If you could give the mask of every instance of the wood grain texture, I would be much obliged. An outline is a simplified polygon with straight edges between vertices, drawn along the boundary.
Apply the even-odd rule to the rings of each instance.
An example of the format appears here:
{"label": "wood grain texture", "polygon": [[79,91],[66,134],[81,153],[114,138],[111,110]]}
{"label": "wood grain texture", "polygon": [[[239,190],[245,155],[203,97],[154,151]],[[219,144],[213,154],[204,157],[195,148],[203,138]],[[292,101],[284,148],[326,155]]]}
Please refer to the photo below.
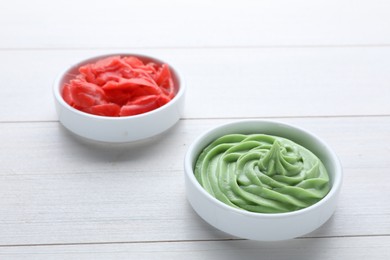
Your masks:
{"label": "wood grain texture", "polygon": [[390,47],[376,48],[275,48],[231,49],[192,49],[118,50],[111,49],[98,51],[84,50],[12,51],[0,51],[0,71],[0,97],[8,97],[2,100],[2,108],[0,112],[0,121],[50,121],[57,120],[52,93],[52,85],[57,75],[68,66],[93,55],[122,52],[143,53],[156,56],[173,64],[184,76],[187,88],[184,118],[236,118],[259,117],[281,117],[367,115],[390,115],[390,75],[387,70],[390,66]]}
{"label": "wood grain texture", "polygon": [[298,0],[293,3],[287,0],[267,1],[254,1],[250,0],[234,1],[216,0],[212,2],[205,0],[192,0],[183,2],[174,0],[162,1],[151,0],[141,1],[110,0],[110,4],[103,0],[93,1],[64,0],[58,1],[40,0],[32,2],[27,0],[14,0],[2,5],[0,12],[0,48],[12,49],[17,48],[97,48],[166,47],[255,46],[272,46],[345,45],[375,45],[390,44],[389,23],[389,2],[385,0],[367,0],[356,2],[352,0],[324,0],[312,2]]}
{"label": "wood grain texture", "polygon": [[186,259],[194,260],[199,259],[227,260],[242,259],[276,259],[280,260],[289,259],[322,259],[327,260],[350,259],[388,259],[390,255],[389,245],[390,239],[387,235],[383,237],[354,237],[332,238],[310,239],[296,239],[288,241],[273,243],[263,243],[245,240],[233,241],[201,241],[146,243],[104,244],[80,245],[63,245],[11,247],[0,247],[0,257],[7,259],[97,259]]}
{"label": "wood grain texture", "polygon": [[[163,135],[147,141],[128,145],[110,145],[91,142],[76,138],[60,126],[58,122],[38,123],[2,123],[0,134],[2,163],[0,169],[2,198],[0,202],[0,245],[70,243],[152,241],[219,239],[232,238],[203,222],[193,211],[186,200],[183,184],[183,158],[189,144],[201,133],[209,128],[231,120],[215,120],[182,120],[172,129]],[[330,221],[307,237],[390,235],[390,206],[387,200],[390,196],[387,185],[390,181],[388,156],[389,148],[386,144],[390,142],[390,117],[352,118],[296,118],[282,120],[308,129],[320,136],[332,146],[340,157],[345,171],[345,178],[338,209]]]}
{"label": "wood grain texture", "polygon": [[[187,1],[61,0],[14,0],[0,3],[0,259],[300,259],[390,259],[390,227],[390,173],[390,102],[390,15],[390,2],[386,0],[255,1],[191,0]],[[196,137],[211,127],[244,118],[271,118],[308,129],[328,142],[340,157],[345,175],[338,207],[333,217],[319,229],[301,238],[277,243],[260,243],[236,238],[215,229],[199,218],[186,201],[183,176],[183,160],[187,148]],[[74,136],[61,126],[56,116],[51,88],[55,77],[69,65],[94,55],[120,52],[139,53],[155,56],[173,65],[183,74],[187,87],[186,105],[182,120],[168,132],[146,141],[115,145],[91,142]]]}

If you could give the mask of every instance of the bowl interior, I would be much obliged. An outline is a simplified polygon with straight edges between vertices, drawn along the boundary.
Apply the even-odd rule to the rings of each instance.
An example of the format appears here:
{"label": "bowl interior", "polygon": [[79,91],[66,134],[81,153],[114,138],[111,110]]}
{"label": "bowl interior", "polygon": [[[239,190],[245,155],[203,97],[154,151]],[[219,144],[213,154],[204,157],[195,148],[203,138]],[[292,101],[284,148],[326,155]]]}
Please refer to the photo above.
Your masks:
{"label": "bowl interior", "polygon": [[[112,53],[114,54],[109,54],[93,57],[82,61],[78,63],[71,66],[62,73],[55,83],[55,88],[54,90],[56,99],[63,105],[73,110],[77,110],[67,104],[63,99],[62,95],[62,91],[64,84],[75,78],[79,73],[78,69],[82,66],[90,63],[94,63],[99,60],[113,56],[131,56],[136,57],[145,63],[153,62],[159,65],[166,63],[169,67],[174,85],[175,91],[175,96],[168,104],[182,95],[184,90],[183,87],[182,80],[179,74],[175,69],[175,68],[168,63],[162,61],[158,59],[145,55],[126,53]],[[152,112],[154,110],[144,113],[145,114]],[[84,114],[84,112],[78,111]],[[103,116],[97,116],[100,117],[105,117]],[[117,118],[111,118],[114,119],[119,119]]]}
{"label": "bowl interior", "polygon": [[304,211],[317,206],[334,193],[338,192],[341,185],[342,177],[342,172],[340,163],[336,155],[330,147],[318,137],[302,129],[283,123],[273,121],[259,120],[245,120],[243,121],[235,122],[217,127],[205,133],[197,139],[194,142],[190,147],[187,156],[186,160],[187,167],[186,171],[189,171],[191,181],[211,199],[224,206],[229,207],[207,193],[200,184],[199,184],[194,175],[194,169],[196,161],[199,155],[206,146],[216,139],[224,135],[231,134],[265,134],[283,137],[291,140],[313,152],[322,161],[328,172],[330,179],[331,188],[328,194],[320,201],[306,208],[294,212],[267,214],[249,212],[241,210],[247,214],[266,215],[268,216],[273,215],[294,214],[297,212]]}
{"label": "bowl interior", "polygon": [[[96,141],[114,143],[132,142],[152,137],[162,133],[166,131],[174,125],[180,119],[184,106],[185,85],[181,76],[170,63],[161,61],[157,59],[145,55],[126,53],[114,53],[94,57],[82,61],[69,67],[56,78],[53,87],[55,106],[59,120],[63,126],[75,134],[84,138]],[[146,63],[151,62],[158,64],[166,63],[169,66],[176,94],[169,102],[157,108],[147,112],[135,115],[119,117],[113,117],[90,114],[74,108],[65,101],[62,96],[62,91],[64,84],[75,78],[79,73],[79,67],[86,64],[93,63],[97,61],[112,56],[131,56],[136,57]]]}

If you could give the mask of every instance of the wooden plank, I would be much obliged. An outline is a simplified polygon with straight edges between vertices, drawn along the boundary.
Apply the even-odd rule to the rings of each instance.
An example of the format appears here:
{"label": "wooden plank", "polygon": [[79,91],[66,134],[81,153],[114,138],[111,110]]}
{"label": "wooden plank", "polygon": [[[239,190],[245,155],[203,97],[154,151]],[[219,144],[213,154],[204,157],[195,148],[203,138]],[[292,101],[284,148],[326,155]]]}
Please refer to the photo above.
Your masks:
{"label": "wooden plank", "polygon": [[[2,195],[0,202],[0,245],[137,241],[154,241],[216,239],[224,239],[232,237],[209,226],[196,215],[186,201],[183,183],[183,159],[187,148],[194,138],[207,129],[232,120],[181,120],[175,127],[165,134],[147,141],[132,144],[112,145],[90,142],[76,138],[61,127],[57,122],[38,123],[0,123],[0,188]],[[387,185],[390,181],[388,151],[386,144],[390,142],[390,117],[353,117],[349,118],[313,118],[283,119],[283,121],[292,123],[310,130],[322,137],[333,147],[340,157],[345,169],[345,180],[338,209],[331,220],[308,237],[358,236],[363,235],[390,235],[390,205],[387,200],[390,196]]]}
{"label": "wooden plank", "polygon": [[[171,62],[183,73],[187,85],[186,106],[183,118],[220,118],[302,116],[380,115],[390,115],[390,89],[389,85],[390,77],[388,70],[390,66],[390,47],[384,48],[297,48],[211,49],[183,49],[127,50],[127,52],[146,53]],[[111,49],[96,51],[86,50],[66,51],[62,50],[44,51],[0,51],[0,85],[0,97],[4,97],[0,111],[0,121],[35,121],[56,120],[52,91],[52,85],[56,76],[66,67],[90,56],[105,53],[122,52]]]}
{"label": "wooden plank", "polygon": [[352,0],[323,0],[314,2],[299,0],[292,2],[287,0],[271,1],[256,1],[244,0],[239,2],[218,0],[217,1],[195,0],[183,2],[172,0],[162,2],[153,0],[135,2],[131,1],[111,0],[109,5],[104,1],[79,1],[75,0],[59,1],[40,0],[36,1],[18,0],[5,3],[0,10],[0,48],[88,48],[93,47],[104,48],[113,47],[117,48],[144,47],[193,47],[216,46],[267,46],[316,45],[374,45],[390,44],[389,24],[390,20],[388,13],[390,6],[387,0],[367,0],[356,2]]}
{"label": "wooden plank", "polygon": [[273,259],[318,259],[329,260],[344,259],[348,260],[357,259],[389,259],[390,255],[390,251],[388,246],[390,243],[390,237],[386,236],[382,237],[353,237],[333,238],[311,239],[297,239],[274,243],[262,243],[244,240],[240,241],[196,241],[182,242],[148,243],[103,244],[81,245],[61,245],[39,246],[9,247],[0,247],[0,257],[7,259],[70,259],[171,259],[188,259],[192,260],[199,259],[222,259],[226,260],[233,259]]}

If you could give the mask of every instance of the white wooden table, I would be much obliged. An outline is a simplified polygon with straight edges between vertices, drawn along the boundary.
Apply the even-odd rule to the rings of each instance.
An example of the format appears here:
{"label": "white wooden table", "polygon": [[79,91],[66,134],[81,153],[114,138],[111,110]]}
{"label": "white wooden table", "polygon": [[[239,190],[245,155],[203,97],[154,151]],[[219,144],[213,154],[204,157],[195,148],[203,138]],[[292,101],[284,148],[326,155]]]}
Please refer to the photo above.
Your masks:
{"label": "white wooden table", "polygon": [[[15,0],[0,2],[0,259],[261,259],[390,259],[390,2],[386,0],[266,1],[245,0],[235,1],[148,1]],[[319,229],[303,237],[283,242],[263,243],[236,238],[215,229],[199,218],[186,201],[183,176],[183,160],[187,147],[199,135],[213,126],[245,118],[268,118],[294,124],[312,131],[330,144],[342,160],[345,176],[339,205],[333,217]],[[149,54],[171,62],[185,75],[188,89],[184,117],[168,132],[157,138],[131,144],[110,145],[86,141],[74,136],[61,126],[55,113],[51,88],[55,77],[66,66],[93,55],[114,52],[128,52]]]}

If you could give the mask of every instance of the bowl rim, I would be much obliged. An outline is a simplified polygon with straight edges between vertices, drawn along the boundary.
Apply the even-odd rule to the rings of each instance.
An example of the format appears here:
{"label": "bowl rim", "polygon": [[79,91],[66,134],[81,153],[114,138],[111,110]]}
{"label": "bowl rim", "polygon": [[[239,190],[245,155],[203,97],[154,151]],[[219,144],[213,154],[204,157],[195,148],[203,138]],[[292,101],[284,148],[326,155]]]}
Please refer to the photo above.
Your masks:
{"label": "bowl rim", "polygon": [[[319,208],[329,200],[336,196],[341,188],[343,179],[343,175],[341,163],[335,152],[333,150],[329,145],[316,135],[300,127],[274,120],[254,119],[244,119],[222,124],[205,131],[194,140],[186,152],[184,162],[185,174],[196,189],[200,193],[217,206],[240,215],[255,218],[264,218],[268,219],[273,218],[281,218],[292,217],[304,214]],[[322,146],[333,162],[335,169],[331,187],[326,196],[316,203],[305,208],[290,212],[276,213],[261,213],[248,211],[241,209],[232,207],[220,201],[208,193],[200,184],[195,177],[194,173],[193,164],[196,162],[192,162],[191,157],[202,141],[224,129],[229,129],[235,126],[243,124],[245,125],[254,124],[262,124],[262,123],[278,125],[284,127],[294,129],[312,138]],[[192,157],[196,160],[198,158],[199,154]],[[200,148],[200,152],[207,146]]]}
{"label": "bowl rim", "polygon": [[[175,104],[182,98],[184,94],[186,89],[184,80],[183,75],[176,70],[174,65],[170,62],[156,58],[152,56],[140,53],[122,52],[112,52],[114,53],[109,53],[91,56],[87,58],[81,60],[76,63],[69,65],[58,74],[54,81],[53,86],[53,93],[55,98],[62,107],[70,111],[79,115],[84,116],[96,120],[124,121],[126,120],[147,117],[153,114],[158,113],[163,110]],[[83,65],[88,63],[95,62],[100,59],[111,57],[112,56],[132,56],[151,60],[160,64],[168,64],[170,70],[175,75],[179,82],[178,91],[172,99],[167,103],[162,106],[147,112],[140,114],[129,116],[118,117],[104,116],[96,115],[87,113],[74,108],[67,103],[63,98],[60,90],[62,86],[60,83],[66,74],[71,70],[79,67]]]}

